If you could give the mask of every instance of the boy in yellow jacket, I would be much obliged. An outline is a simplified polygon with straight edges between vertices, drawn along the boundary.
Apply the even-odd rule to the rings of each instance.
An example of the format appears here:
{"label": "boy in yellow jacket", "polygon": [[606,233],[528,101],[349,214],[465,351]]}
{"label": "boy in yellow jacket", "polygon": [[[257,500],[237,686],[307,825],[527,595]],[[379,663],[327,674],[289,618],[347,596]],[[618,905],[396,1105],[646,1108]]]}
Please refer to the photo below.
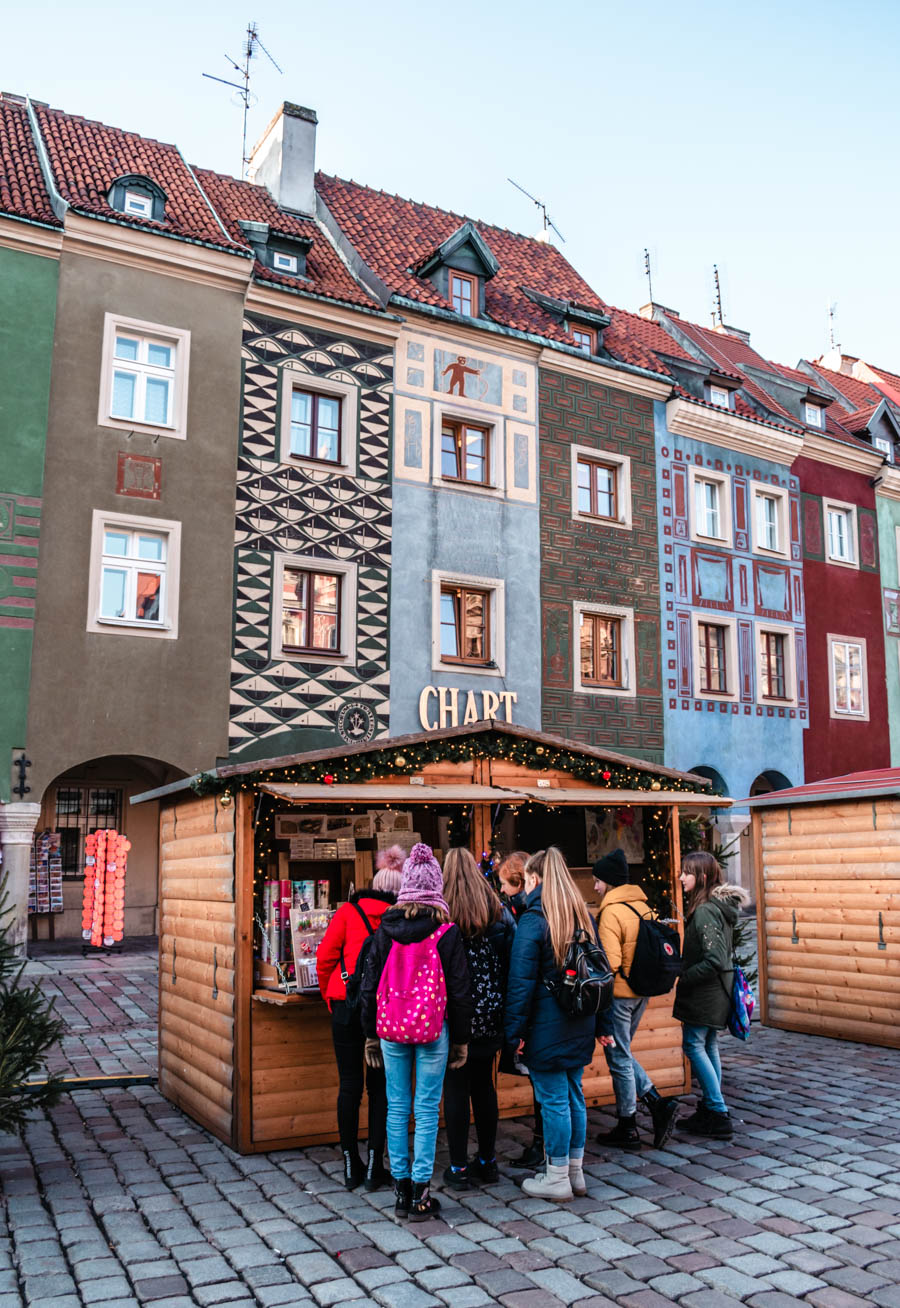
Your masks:
{"label": "boy in yellow jacket", "polygon": [[620,847],[594,863],[595,890],[601,897],[601,908],[597,920],[600,941],[615,977],[613,1002],[600,1019],[603,1034],[613,1037],[615,1044],[604,1047],[616,1097],[617,1124],[613,1130],[597,1135],[598,1143],[635,1152],[642,1148],[636,1122],[637,1100],[644,1102],[650,1113],[654,1129],[654,1147],[662,1148],[672,1132],[679,1101],[661,1097],[643,1068],[631,1053],[631,1043],[648,1002],[647,997],[636,994],[626,980],[631,971],[641,918],[653,916],[644,889],[629,882],[630,869],[624,852]]}

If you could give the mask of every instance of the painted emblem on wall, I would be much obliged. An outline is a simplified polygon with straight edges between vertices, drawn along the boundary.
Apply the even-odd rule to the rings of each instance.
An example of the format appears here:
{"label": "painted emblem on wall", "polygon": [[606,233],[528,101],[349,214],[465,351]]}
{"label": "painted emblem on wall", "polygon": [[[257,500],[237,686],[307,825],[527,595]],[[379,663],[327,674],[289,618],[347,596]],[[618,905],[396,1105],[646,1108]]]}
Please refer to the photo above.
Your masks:
{"label": "painted emblem on wall", "polygon": [[120,451],[118,455],[116,489],[116,493],[120,495],[159,500],[161,491],[161,459],[145,456],[135,455]]}
{"label": "painted emblem on wall", "polygon": [[888,633],[894,635],[900,635],[900,591],[886,588],[883,592],[885,629]]}
{"label": "painted emblem on wall", "polygon": [[351,744],[364,744],[373,738],[376,728],[376,721],[374,713],[366,704],[358,702],[344,704],[337,717],[337,729],[342,739]]}
{"label": "painted emblem on wall", "polygon": [[496,364],[442,350],[436,350],[434,357],[434,387],[436,391],[453,395],[459,395],[478,401],[498,405],[502,404],[502,369]]}

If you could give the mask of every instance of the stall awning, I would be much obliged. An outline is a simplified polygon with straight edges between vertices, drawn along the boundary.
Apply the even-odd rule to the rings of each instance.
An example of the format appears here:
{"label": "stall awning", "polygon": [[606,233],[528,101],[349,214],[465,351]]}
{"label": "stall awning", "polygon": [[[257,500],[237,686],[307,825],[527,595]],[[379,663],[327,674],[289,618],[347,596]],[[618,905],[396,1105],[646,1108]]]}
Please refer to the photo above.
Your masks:
{"label": "stall awning", "polygon": [[474,784],[452,783],[444,785],[384,784],[360,784],[291,783],[266,783],[259,786],[260,791],[295,804],[321,803],[366,804],[418,804],[523,803],[530,797],[522,791]]}
{"label": "stall awning", "polygon": [[729,798],[715,795],[690,792],[661,790],[657,791],[612,789],[605,787],[585,787],[581,788],[518,786],[514,792],[518,797],[549,806],[566,805],[597,807],[624,806],[662,806],[677,805],[681,807],[730,807],[733,801]]}

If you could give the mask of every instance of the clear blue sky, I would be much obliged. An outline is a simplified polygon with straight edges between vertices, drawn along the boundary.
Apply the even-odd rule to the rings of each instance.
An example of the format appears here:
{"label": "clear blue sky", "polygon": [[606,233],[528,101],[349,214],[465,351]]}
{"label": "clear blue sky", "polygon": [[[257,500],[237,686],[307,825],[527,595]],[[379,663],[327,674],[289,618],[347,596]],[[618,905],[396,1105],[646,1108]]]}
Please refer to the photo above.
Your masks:
{"label": "clear blue sky", "polygon": [[254,140],[282,99],[295,100],[318,110],[318,165],[330,172],[533,234],[538,212],[506,182],[508,174],[548,202],[569,259],[607,301],[634,310],[648,298],[642,248],[654,255],[654,297],[699,322],[710,323],[713,263],[720,265],[726,321],[749,330],[760,352],[788,364],[826,348],[828,303],[836,300],[838,337],[846,350],[900,371],[900,271],[896,255],[899,5],[896,0],[730,2],[622,0],[462,0],[441,7],[423,0],[346,0],[341,4],[156,1],[152,5],[33,3],[5,10],[2,88],[179,145],[190,161],[231,173],[240,170],[240,113],[226,88],[200,78],[203,71],[229,76],[223,52],[239,57],[243,29],[251,18],[285,73],[280,77],[262,56],[256,64],[250,136]]}

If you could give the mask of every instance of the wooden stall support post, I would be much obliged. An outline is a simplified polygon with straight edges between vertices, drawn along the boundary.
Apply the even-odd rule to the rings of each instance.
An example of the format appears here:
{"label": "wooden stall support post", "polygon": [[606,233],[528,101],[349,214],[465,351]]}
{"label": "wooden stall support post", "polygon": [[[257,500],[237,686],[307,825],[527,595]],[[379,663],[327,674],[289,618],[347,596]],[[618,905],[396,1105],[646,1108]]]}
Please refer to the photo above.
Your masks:
{"label": "wooden stall support post", "polygon": [[[682,888],[680,879],[681,861],[680,826],[679,807],[675,805],[670,808],[670,877],[674,883],[672,887],[672,897],[682,942],[684,938],[684,913]],[[677,1093],[689,1093],[691,1086],[691,1072],[689,1062],[686,1056],[682,1053],[683,1083],[677,1089]]]}
{"label": "wooden stall support post", "polygon": [[251,1111],[251,1011],[253,980],[253,907],[255,860],[255,834],[253,826],[255,791],[240,789],[235,794],[235,838],[234,861],[235,895],[235,936],[234,1039],[234,1146],[239,1153],[249,1152],[252,1142]]}
{"label": "wooden stall support post", "polygon": [[[480,865],[482,850],[490,852],[491,810],[489,805],[479,803],[473,805],[473,814],[472,829],[470,835],[473,845],[472,853],[476,861]],[[490,785],[489,771],[489,760],[477,759],[473,761],[473,785]]]}
{"label": "wooden stall support post", "polygon": [[765,918],[765,885],[762,843],[762,823],[765,816],[757,810],[752,813],[751,822],[752,855],[757,917],[757,983],[760,1021],[764,1025],[768,1024],[768,943]]}

